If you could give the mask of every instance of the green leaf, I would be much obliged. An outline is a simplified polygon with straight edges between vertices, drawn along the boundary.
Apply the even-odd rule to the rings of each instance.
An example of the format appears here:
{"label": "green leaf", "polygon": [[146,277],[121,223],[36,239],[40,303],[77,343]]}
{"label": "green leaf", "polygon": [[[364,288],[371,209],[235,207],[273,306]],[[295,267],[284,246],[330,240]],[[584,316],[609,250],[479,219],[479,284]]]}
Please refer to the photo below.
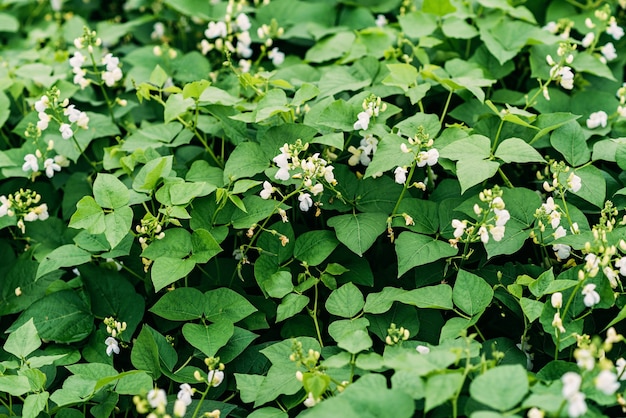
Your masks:
{"label": "green leaf", "polygon": [[186,229],[182,228],[170,228],[164,231],[165,235],[162,239],[155,240],[142,252],[141,256],[153,260],[155,260],[160,257],[171,257],[182,258],[187,257],[193,248],[193,242],[192,237]]}
{"label": "green leaf", "polygon": [[282,298],[289,293],[293,291],[293,286],[291,273],[286,271],[280,271],[271,275],[269,280],[263,283],[264,288],[267,293],[270,297],[277,298]]}
{"label": "green leaf", "polygon": [[456,255],[458,250],[446,243],[428,236],[406,231],[400,234],[395,242],[395,248],[398,260],[398,277],[400,277],[412,268],[416,266],[427,264],[446,257],[450,257]]}
{"label": "green leaf", "polygon": [[226,184],[241,178],[250,177],[262,172],[269,167],[269,162],[265,157],[260,145],[253,142],[243,142],[237,146],[230,155],[227,161],[224,169],[223,180]]}
{"label": "green leaf", "polygon": [[215,356],[219,349],[225,346],[233,335],[234,331],[234,327],[233,323],[227,320],[221,320],[209,325],[186,323],[182,329],[183,335],[188,342],[194,347],[200,350],[206,357],[211,357]]}
{"label": "green leaf", "polygon": [[[389,75],[381,82],[385,85],[401,87],[406,93],[409,88],[416,85],[419,74],[415,66],[404,63],[398,63],[396,64],[386,64],[387,69],[389,70]],[[405,15],[399,19],[406,18],[411,15]]]}
{"label": "green leaf", "polygon": [[326,301],[325,306],[329,313],[338,316],[346,318],[351,318],[355,316],[360,312],[364,305],[364,300],[363,295],[361,292],[353,283],[349,282],[339,288],[331,293]]}
{"label": "green leaf", "polygon": [[167,156],[165,157],[157,158],[147,162],[140,170],[137,174],[133,182],[132,186],[135,191],[149,193],[153,192],[161,178],[169,176],[172,169],[173,156]]}
{"label": "green leaf", "polygon": [[454,141],[440,150],[440,157],[456,160],[470,159],[472,160],[489,158],[491,153],[491,143],[490,139],[482,135],[471,135],[469,137]]}
{"label": "green leaf", "polygon": [[3,347],[5,351],[14,355],[20,359],[24,359],[25,358],[42,345],[41,341],[38,335],[32,318],[25,323],[9,335]]}
{"label": "green leaf", "polygon": [[128,204],[130,200],[130,193],[127,187],[114,175],[102,173],[98,173],[93,185],[93,192],[96,203],[103,208],[116,209]]}
{"label": "green leaf", "polygon": [[151,331],[149,326],[144,325],[133,345],[130,358],[133,366],[139,369],[144,370],[150,373],[154,379],[158,379],[161,375],[161,371],[158,346]]}
{"label": "green leaf", "polygon": [[169,76],[168,75],[159,65],[156,65],[150,76],[149,82],[154,85],[158,87],[163,87]]}
{"label": "green leaf", "polygon": [[297,314],[303,310],[308,304],[310,300],[308,296],[291,293],[284,297],[277,309],[276,322],[280,322]]}
{"label": "green leaf", "polygon": [[427,412],[451,399],[461,388],[464,381],[464,376],[459,370],[451,373],[431,375],[426,382],[425,391],[425,397],[426,401],[425,406],[425,411]]}
{"label": "green leaf", "polygon": [[151,279],[155,289],[155,291],[158,291],[182,278],[187,276],[194,269],[196,262],[190,259],[184,259],[169,257],[159,257],[153,262],[151,269]]}
{"label": "green leaf", "polygon": [[42,392],[29,394],[24,400],[24,403],[22,413],[22,418],[36,418],[46,407],[48,403],[49,395],[50,394],[46,391]]}
{"label": "green leaf", "polygon": [[192,254],[189,258],[197,263],[205,263],[223,250],[210,232],[204,229],[196,229],[191,236],[192,246]]}
{"label": "green leaf", "polygon": [[398,17],[398,20],[404,34],[410,38],[418,39],[432,34],[437,29],[437,19],[431,12],[425,10],[421,11],[417,11],[405,14]]}
{"label": "green leaf", "polygon": [[[581,178],[581,189],[573,194],[582,198],[600,208],[604,206],[607,185],[602,171],[591,164],[574,170],[574,173]],[[566,184],[569,173],[564,173],[560,179],[565,184]]]}
{"label": "green leaf", "polygon": [[338,239],[352,251],[361,257],[365,251],[371,247],[379,235],[383,233],[386,229],[386,225],[387,215],[383,213],[359,213],[355,214],[349,214],[336,216],[328,220],[328,225],[334,228]]}
{"label": "green leaf", "polygon": [[443,16],[447,14],[453,13],[456,11],[456,7],[451,4],[450,0],[424,0],[422,7],[422,11],[426,13],[431,13],[439,16]]}
{"label": "green leaf", "polygon": [[64,343],[78,342],[86,338],[93,331],[93,317],[85,301],[73,290],[63,290],[49,294],[30,305],[11,326],[8,331],[14,331],[32,318],[40,339]]}
{"label": "green leaf", "polygon": [[493,177],[497,171],[500,165],[498,162],[488,160],[474,159],[465,159],[458,161],[456,166],[458,179],[461,185],[461,193],[463,193],[471,187]]}
{"label": "green leaf", "polygon": [[395,287],[385,287],[381,292],[375,293],[370,293],[367,295],[365,304],[363,308],[364,312],[368,313],[379,314],[386,312],[391,308],[392,304],[400,298],[406,291]]}
{"label": "green leaf", "polygon": [[131,231],[133,216],[133,210],[127,206],[116,208],[112,213],[106,214],[104,218],[105,224],[106,226],[105,235],[111,248],[115,248]]}
{"label": "green leaf", "polygon": [[544,303],[539,301],[523,297],[520,300],[520,305],[524,314],[528,319],[529,322],[533,322],[540,317],[542,312]]}
{"label": "green leaf", "polygon": [[388,171],[399,166],[410,166],[414,160],[414,156],[409,153],[402,153],[400,146],[406,141],[397,135],[387,135],[382,137],[372,161],[367,168],[365,174],[364,178],[368,178],[380,173]]}
{"label": "green leaf", "polygon": [[79,229],[85,229],[94,234],[98,234],[102,233],[107,229],[104,220],[104,211],[96,202],[94,198],[90,196],[85,196],[80,199],[76,205],[76,210],[70,220],[69,227]]}
{"label": "green leaf", "polygon": [[152,306],[149,311],[163,318],[173,321],[186,321],[195,320],[201,318],[204,313],[205,303],[203,293],[195,288],[189,287],[181,287],[166,293]]}
{"label": "green leaf", "polygon": [[57,248],[48,254],[41,262],[37,270],[36,279],[38,279],[46,274],[56,270],[62,267],[74,267],[91,261],[91,253],[88,252],[72,244],[67,244]]}
{"label": "green leaf", "polygon": [[464,270],[460,270],[457,277],[453,290],[452,296],[455,305],[464,312],[471,316],[479,315],[488,307],[492,300],[494,293],[492,288],[485,280],[478,276]]}
{"label": "green leaf", "polygon": [[204,314],[207,320],[215,322],[219,320],[224,319],[235,323],[247,317],[258,310],[254,305],[253,305],[243,296],[233,290],[226,288],[219,288],[205,292],[204,297]]}
{"label": "green leaf", "polygon": [[167,100],[164,107],[164,122],[167,123],[186,113],[188,110],[194,106],[194,99],[189,97],[184,99],[183,94],[171,94]]}
{"label": "green leaf", "polygon": [[[484,404],[503,412],[511,409],[518,405],[524,398],[528,392],[529,388],[529,381],[526,370],[520,365],[501,365],[487,371],[473,380],[469,388],[471,397]],[[494,387],[499,389],[494,391]]]}
{"label": "green leaf", "polygon": [[343,335],[341,337],[337,343],[338,347],[342,348],[352,354],[355,354],[367,350],[372,347],[373,343],[372,339],[366,331],[359,329],[353,331]]}
{"label": "green leaf", "polygon": [[6,375],[0,375],[0,392],[3,392],[13,396],[21,396],[30,391],[30,384],[28,379],[26,376]]}
{"label": "green leaf", "polygon": [[551,145],[559,152],[560,152],[569,164],[575,167],[587,163],[591,157],[591,151],[587,145],[582,127],[575,121],[569,121],[569,122],[554,130],[550,138]]}
{"label": "green leaf", "polygon": [[356,36],[353,32],[342,31],[332,35],[317,42],[312,47],[308,49],[305,55],[305,60],[314,63],[319,63],[342,57],[346,53],[348,52],[355,40]]}
{"label": "green leaf", "polygon": [[404,292],[404,293],[398,296],[397,300],[403,303],[415,306],[422,309],[430,309],[451,310],[453,309],[452,296],[452,288],[446,284],[439,284],[437,285],[423,287]]}
{"label": "green leaf", "polygon": [[335,249],[339,243],[332,231],[324,230],[318,230],[304,233],[297,238],[294,249],[294,257],[299,260],[305,262],[310,266],[316,266],[322,263]]}
{"label": "green leaf", "polygon": [[[288,418],[288,413],[284,412],[279,409],[271,407],[264,407],[259,409],[253,410],[255,411],[248,415],[248,418]],[[238,386],[239,391],[240,390]]]}
{"label": "green leaf", "polygon": [[543,163],[545,160],[538,151],[536,151],[533,147],[523,140],[519,138],[508,138],[499,145],[494,155],[507,163],[516,162],[520,163],[535,162]]}

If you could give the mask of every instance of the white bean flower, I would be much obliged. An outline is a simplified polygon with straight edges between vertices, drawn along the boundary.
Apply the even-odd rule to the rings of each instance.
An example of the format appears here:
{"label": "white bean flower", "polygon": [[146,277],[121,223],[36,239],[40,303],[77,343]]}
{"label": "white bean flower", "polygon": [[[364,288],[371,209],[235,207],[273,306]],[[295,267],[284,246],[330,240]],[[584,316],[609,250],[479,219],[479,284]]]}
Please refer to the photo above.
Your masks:
{"label": "white bean flower", "polygon": [[592,307],[600,302],[600,295],[595,291],[596,285],[594,284],[588,284],[584,286],[582,291],[583,299],[583,303],[588,307]]}
{"label": "white bean flower", "polygon": [[106,338],[105,343],[107,347],[106,348],[106,353],[109,357],[113,354],[119,354],[120,350],[118,341],[114,338],[110,336]]}
{"label": "white bean flower", "polygon": [[301,193],[298,197],[299,202],[299,208],[304,212],[308,211],[313,205],[313,202],[311,198],[309,193]]}
{"label": "white bean flower", "polygon": [[598,111],[590,114],[589,118],[586,121],[586,125],[588,129],[594,129],[598,127],[602,127],[603,128],[607,126],[608,120],[608,116],[606,112],[602,111]]}

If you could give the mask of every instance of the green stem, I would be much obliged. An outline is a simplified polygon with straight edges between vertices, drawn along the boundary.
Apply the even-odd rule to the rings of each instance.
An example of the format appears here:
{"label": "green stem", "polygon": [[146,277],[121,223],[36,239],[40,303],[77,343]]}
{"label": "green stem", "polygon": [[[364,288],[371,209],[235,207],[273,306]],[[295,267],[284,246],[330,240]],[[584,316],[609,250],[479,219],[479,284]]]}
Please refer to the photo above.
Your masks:
{"label": "green stem", "polygon": [[412,165],[406,180],[404,183],[404,186],[398,199],[390,216],[391,219],[396,213],[402,200],[403,200],[405,194],[411,182],[414,172],[416,168],[416,162],[414,161]]}
{"label": "green stem", "polygon": [[208,393],[210,389],[210,386],[208,382],[207,383],[207,389],[203,392],[201,397],[193,413],[192,418],[195,418],[199,412],[202,404]]}
{"label": "green stem", "polygon": [[324,346],[319,325],[317,318],[318,300],[318,285],[317,282],[314,286],[314,303],[313,310],[309,312],[313,320],[316,331],[317,337],[321,347],[323,348]]}
{"label": "green stem", "polygon": [[451,98],[454,92],[454,90],[450,90],[450,91],[446,100],[446,101],[442,114],[440,118],[440,123],[443,123],[443,121],[447,113],[448,108],[451,100]]}

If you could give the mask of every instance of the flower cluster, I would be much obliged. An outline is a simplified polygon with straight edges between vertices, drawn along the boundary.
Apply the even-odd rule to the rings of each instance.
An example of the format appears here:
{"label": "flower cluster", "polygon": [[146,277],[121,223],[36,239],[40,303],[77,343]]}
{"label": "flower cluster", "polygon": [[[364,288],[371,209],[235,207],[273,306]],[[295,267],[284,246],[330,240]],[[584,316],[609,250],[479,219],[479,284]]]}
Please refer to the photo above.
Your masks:
{"label": "flower cluster", "polygon": [[8,196],[0,195],[0,217],[8,216],[17,218],[17,225],[21,232],[25,233],[25,222],[32,222],[36,220],[46,220],[49,216],[47,203],[38,204],[41,200],[41,195],[28,189],[20,189],[19,191]]}
{"label": "flower cluster", "polygon": [[395,323],[391,323],[390,327],[387,331],[387,336],[385,339],[385,343],[388,345],[401,345],[403,341],[407,341],[410,335],[410,331],[402,326],[398,329]]}
{"label": "flower cluster", "polygon": [[210,21],[204,33],[206,39],[201,40],[200,48],[204,56],[212,50],[225,51],[237,54],[240,58],[239,65],[243,72],[248,72],[252,62],[248,59],[252,56],[253,52],[251,47],[252,41],[249,30],[253,27],[247,14],[242,12],[243,6],[243,2],[239,2],[235,5],[235,0],[229,0],[223,21]]}
{"label": "flower cluster", "polygon": [[[307,370],[304,373],[300,370],[296,370],[296,379],[303,383],[304,388],[307,396],[302,403],[309,409],[322,401],[322,395],[327,389],[318,385],[314,387],[308,387],[309,378],[315,376],[322,376],[326,374],[323,369],[319,364],[320,352],[309,348],[305,355],[301,341],[294,340],[292,346],[292,352],[289,357],[290,360],[296,363],[298,369],[302,367]],[[342,385],[338,386],[338,390],[343,390],[348,383],[343,381]]]}
{"label": "flower cluster", "polygon": [[[70,65],[74,74],[73,82],[78,85],[83,89],[90,85],[91,81],[87,76],[87,70],[83,67],[88,57],[90,58],[91,65],[96,66],[96,61],[94,57],[94,47],[99,47],[102,43],[101,39],[97,37],[96,31],[89,31],[86,27],[82,36],[74,40],[74,45],[77,49],[69,60]],[[100,71],[99,75],[103,83],[110,87],[114,86],[123,77],[123,73],[120,67],[120,59],[107,52],[101,58],[101,63],[104,67],[104,70]],[[87,48],[87,57],[80,51]]]}
{"label": "flower cluster", "polygon": [[377,117],[380,112],[384,112],[387,108],[387,104],[382,101],[381,97],[376,96],[372,94],[363,100],[362,106],[363,110],[357,116],[357,120],[353,126],[354,130],[367,130],[369,126],[372,117]]}
{"label": "flower cluster", "polygon": [[[49,127],[49,123],[53,120],[59,124],[59,131],[63,139],[69,139],[74,135],[73,124],[82,129],[88,129],[89,118],[86,113],[77,109],[74,104],[70,105],[68,99],[60,100],[60,91],[54,87],[34,103],[34,108],[38,113],[39,120],[36,126],[39,131],[34,137],[39,137],[41,131],[45,130]],[[47,171],[48,176],[52,177],[54,171],[59,171],[61,166],[57,160],[56,162],[59,166],[57,170],[53,167],[52,171]],[[53,149],[54,143],[48,144],[49,149]],[[43,166],[51,165],[51,161]],[[33,136],[28,132],[27,136]]]}
{"label": "flower cluster", "polygon": [[117,321],[112,317],[106,317],[103,322],[106,326],[107,333],[111,335],[105,339],[106,353],[109,357],[113,354],[119,354],[120,350],[119,343],[117,339],[126,330],[127,326],[126,322],[121,322]]}
{"label": "flower cluster", "polygon": [[368,166],[370,164],[371,160],[377,149],[379,140],[372,134],[365,134],[360,141],[359,148],[356,148],[352,145],[348,147],[348,152],[352,154],[347,163],[351,166],[355,166],[359,163],[364,166]]}
{"label": "flower cluster", "polygon": [[206,376],[197,370],[194,373],[194,378],[200,382],[204,382],[211,387],[215,387],[219,386],[222,382],[224,378],[224,373],[225,365],[219,361],[219,357],[207,357],[204,361],[208,369]]}
{"label": "flower cluster", "polygon": [[[434,142],[424,130],[420,127],[417,134],[412,138],[408,138],[408,145],[403,142],[400,146],[400,150],[404,153],[412,153],[415,157],[414,161],[418,167],[432,166],[438,163],[439,153],[437,149],[433,147]],[[408,167],[404,166],[402,167],[398,166],[394,172],[396,183],[403,184],[405,183],[407,179]]]}
{"label": "flower cluster", "polygon": [[[139,236],[138,241],[143,251],[155,240],[159,240],[165,237],[165,233],[162,229],[162,225],[158,218],[151,216],[147,216],[141,220],[139,225],[136,225],[135,230]],[[142,262],[144,266],[144,271],[147,272],[152,262],[153,261],[142,256]]]}
{"label": "flower cluster", "polygon": [[505,233],[505,226],[510,218],[510,213],[505,208],[505,203],[502,198],[502,191],[497,185],[492,189],[486,189],[479,193],[479,198],[481,203],[476,203],[473,207],[474,213],[479,220],[473,223],[467,220],[453,219],[451,224],[454,229],[453,234],[454,238],[450,240],[450,244],[455,247],[459,241],[468,243],[480,241],[484,244],[488,244],[490,237],[496,242],[501,241]]}
{"label": "flower cluster", "polygon": [[581,42],[581,45],[591,51],[599,50],[600,54],[599,59],[604,62],[615,60],[617,56],[616,48],[612,42],[606,42],[602,47],[597,47],[600,35],[604,32],[615,40],[621,39],[624,35],[624,29],[618,25],[614,16],[611,16],[611,10],[607,3],[605,6],[595,11],[593,18],[589,17],[585,19],[585,27],[591,31],[586,33]]}
{"label": "flower cluster", "polygon": [[[573,63],[574,57],[572,53],[576,48],[576,44],[570,44],[565,42],[560,44],[557,50],[557,56],[560,57],[559,62],[555,61],[551,55],[546,55],[546,62],[551,66],[550,71],[550,79],[558,81],[562,88],[568,90],[572,90],[574,86],[574,74],[569,64]],[[549,97],[547,94],[547,90],[544,85],[544,95],[548,101]]]}
{"label": "flower cluster", "polygon": [[[325,159],[321,158],[319,152],[305,158],[299,158],[300,152],[308,150],[309,143],[302,144],[301,140],[297,140],[295,144],[285,144],[280,148],[281,154],[273,158],[273,160],[279,168],[274,177],[279,180],[284,181],[294,179],[302,181],[300,188],[309,192],[300,191],[298,196],[299,206],[302,211],[308,211],[313,205],[313,201],[310,195],[316,196],[322,193],[324,190],[323,180],[326,184],[335,186],[337,183],[333,174],[334,167],[328,163]],[[273,187],[267,182],[261,192],[261,197],[268,200],[277,189]]]}
{"label": "flower cluster", "polygon": [[[284,33],[284,28],[279,27],[275,19],[272,20],[270,25],[264,24],[257,29],[257,36],[264,42],[261,48],[264,51],[271,47],[272,47],[275,37],[281,37]],[[273,65],[277,67],[283,64],[286,55],[280,51],[278,47],[274,47],[267,52],[267,57],[271,60]]]}

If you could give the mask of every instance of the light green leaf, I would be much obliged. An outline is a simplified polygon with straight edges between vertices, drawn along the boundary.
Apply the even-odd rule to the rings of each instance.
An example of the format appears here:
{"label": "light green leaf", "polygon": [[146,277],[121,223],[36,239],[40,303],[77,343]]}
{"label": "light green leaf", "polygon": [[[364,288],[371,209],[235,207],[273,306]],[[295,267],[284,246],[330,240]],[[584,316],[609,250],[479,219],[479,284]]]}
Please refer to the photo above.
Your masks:
{"label": "light green leaf", "polygon": [[398,278],[414,267],[430,263],[439,259],[456,255],[458,251],[449,244],[431,237],[407,231],[400,233],[395,242],[395,248],[398,260]]}
{"label": "light green leaf", "polygon": [[[501,365],[487,371],[473,380],[469,388],[471,397],[484,404],[503,412],[511,409],[518,405],[525,397],[529,389],[529,381],[526,370],[520,365]],[[498,391],[493,389],[498,387]]]}
{"label": "light green leaf", "polygon": [[342,336],[337,343],[338,347],[342,348],[352,354],[355,354],[368,349],[372,347],[373,343],[372,339],[366,331],[359,329],[357,329]]}
{"label": "light green leaf", "polygon": [[554,130],[550,138],[550,143],[557,151],[561,153],[566,160],[570,165],[575,167],[587,163],[591,157],[591,151],[587,145],[582,127],[575,121],[571,121]]}
{"label": "light green leaf", "polygon": [[426,383],[425,392],[425,397],[426,401],[425,406],[425,411],[427,412],[451,399],[460,390],[464,380],[463,374],[459,371],[455,371],[455,372],[443,374],[434,374],[429,377]]}
{"label": "light green leaf", "polygon": [[56,270],[62,267],[74,267],[91,261],[91,254],[75,245],[71,244],[67,244],[57,248],[48,254],[41,262],[37,270],[36,280],[46,274]]}
{"label": "light green leaf", "polygon": [[297,238],[294,248],[294,257],[299,260],[305,262],[310,266],[316,266],[320,264],[332,253],[339,243],[332,231],[324,230],[318,230],[304,233]]}
{"label": "light green leaf", "polygon": [[234,332],[234,327],[233,323],[227,320],[221,320],[209,325],[186,323],[182,329],[183,335],[188,342],[194,347],[200,350],[206,357],[211,357],[215,356],[219,349],[226,345]]}
{"label": "light green leaf", "polygon": [[131,231],[133,216],[133,211],[130,207],[126,206],[124,207],[120,207],[116,209],[111,213],[106,214],[104,218],[105,224],[106,226],[105,235],[111,248],[115,248]]}
{"label": "light green leaf", "polygon": [[342,31],[321,40],[308,49],[305,55],[305,60],[314,63],[319,63],[342,57],[350,48],[354,42],[356,37],[353,32]]}
{"label": "light green leaf", "polygon": [[235,323],[247,317],[258,310],[254,305],[253,305],[242,295],[228,288],[219,288],[205,292],[204,297],[204,314],[207,320],[215,322],[223,319]]}
{"label": "light green leaf", "polygon": [[173,156],[167,156],[165,157],[157,158],[150,161],[143,166],[135,178],[132,185],[133,189],[139,192],[151,193],[156,187],[159,181],[163,177],[168,177],[172,168]]}
{"label": "light green leaf", "polygon": [[418,39],[432,34],[437,29],[437,18],[429,11],[424,10],[422,11],[417,11],[405,14],[398,17],[398,20],[404,34],[410,38]]}
{"label": "light green leaf", "polygon": [[367,168],[365,174],[364,178],[368,178],[379,173],[383,173],[399,166],[410,166],[414,160],[414,156],[409,153],[403,153],[400,148],[401,144],[406,142],[402,138],[397,135],[387,135],[382,137],[374,157],[372,161]]}
{"label": "light green leaf", "polygon": [[276,322],[280,322],[297,314],[303,310],[308,304],[310,299],[304,295],[300,295],[293,293],[291,293],[284,297],[277,309]]}
{"label": "light green leaf", "polygon": [[156,259],[152,265],[151,270],[151,279],[156,292],[184,277],[188,275],[192,271],[195,266],[195,261],[188,259],[183,259],[164,256]]}
{"label": "light green leaf", "polygon": [[104,211],[96,202],[94,198],[90,196],[85,196],[79,200],[76,206],[76,210],[70,219],[69,227],[79,229],[85,229],[94,234],[99,234],[104,232],[106,228],[104,220]]}
{"label": "light green leaf", "polygon": [[13,396],[21,396],[26,393],[30,391],[30,384],[28,379],[26,376],[6,375],[0,375],[0,392],[3,392]]}
{"label": "light green leaf", "polygon": [[194,99],[189,97],[184,99],[183,94],[171,94],[168,98],[165,104],[164,109],[164,122],[167,123],[186,113],[188,110],[194,106]]}
{"label": "light green leaf", "polygon": [[195,288],[189,287],[181,287],[166,293],[152,306],[149,311],[163,318],[173,321],[189,321],[201,318],[204,312],[205,303],[203,293]]}
{"label": "light green leaf", "polygon": [[545,162],[545,160],[538,151],[522,139],[513,137],[505,140],[499,145],[495,153],[495,156],[508,163],[515,162],[519,163],[536,162]]}
{"label": "light green leaf", "polygon": [[116,209],[128,204],[130,200],[130,193],[127,187],[114,175],[103,173],[98,173],[93,185],[93,192],[96,203],[103,208]]}
{"label": "light green leaf", "polygon": [[9,335],[3,347],[5,351],[14,355],[21,359],[25,358],[42,345],[41,341],[38,334],[32,318],[25,323]]}
{"label": "light green leaf", "polygon": [[362,213],[342,215],[336,216],[328,220],[328,225],[334,228],[338,239],[352,251],[358,255],[363,257],[363,253],[373,245],[378,236],[384,232],[386,228],[387,214],[373,212],[371,213]]}
{"label": "light green leaf", "polygon": [[[604,206],[606,194],[607,184],[602,171],[593,165],[588,165],[575,170],[574,173],[581,178],[581,189],[573,194],[582,198],[600,208]],[[560,178],[564,185],[567,183],[567,179],[570,173],[564,173]]]}
{"label": "light green leaf", "polygon": [[334,315],[346,318],[351,318],[355,316],[360,312],[364,305],[364,300],[363,295],[361,292],[353,283],[349,282],[339,288],[331,293],[326,301],[325,306],[328,312]]}
{"label": "light green leaf", "polygon": [[472,136],[455,141],[439,150],[441,157],[455,160],[472,159],[470,160],[490,158],[491,153],[491,143],[490,139],[482,135],[470,135]]}
{"label": "light green leaf", "polygon": [[461,185],[461,193],[463,193],[471,187],[493,177],[497,171],[500,165],[499,163],[491,160],[471,159],[464,159],[457,162],[457,167],[456,165],[458,179]]}
{"label": "light green leaf", "polygon": [[482,278],[474,274],[468,272],[460,269],[454,286],[452,295],[454,303],[457,307],[470,316],[479,315],[489,306],[493,298],[494,292],[490,285]]}
{"label": "light green leaf", "polygon": [[269,166],[269,162],[264,156],[264,154],[259,144],[252,142],[243,142],[236,147],[229,157],[224,169],[223,179],[226,184],[240,178],[250,177],[262,172]]}
{"label": "light green leaf", "polygon": [[23,407],[22,416],[24,418],[35,418],[46,408],[49,396],[49,392],[45,391],[43,392],[30,394],[25,398]]}

